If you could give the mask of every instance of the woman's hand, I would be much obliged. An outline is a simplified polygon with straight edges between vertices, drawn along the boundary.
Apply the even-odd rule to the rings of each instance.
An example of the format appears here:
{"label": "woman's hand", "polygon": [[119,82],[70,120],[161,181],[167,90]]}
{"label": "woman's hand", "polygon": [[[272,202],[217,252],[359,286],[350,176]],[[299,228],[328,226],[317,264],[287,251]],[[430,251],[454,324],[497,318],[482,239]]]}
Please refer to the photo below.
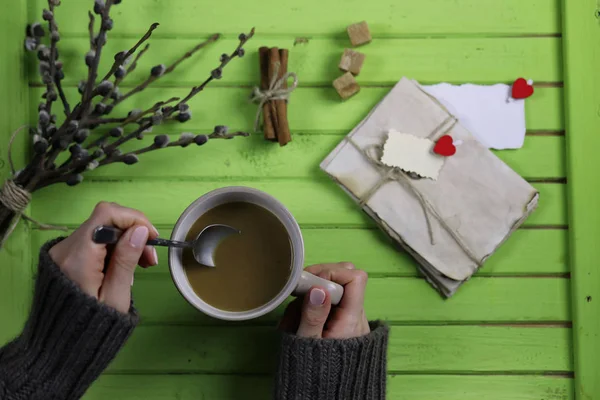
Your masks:
{"label": "woman's hand", "polygon": [[344,295],[339,305],[332,308],[330,296],[325,289],[318,287],[313,287],[303,299],[297,299],[290,303],[285,312],[280,328],[301,337],[343,339],[363,336],[370,333],[370,328],[364,310],[364,296],[368,277],[365,271],[355,269],[354,265],[350,263],[340,263],[336,264],[324,264],[316,265],[306,268],[306,271],[325,279],[330,280],[344,286]]}
{"label": "woman's hand", "polygon": [[[131,288],[135,269],[138,264],[145,267],[154,265],[158,262],[155,248],[145,245],[148,238],[152,239],[158,237],[158,232],[144,215],[139,211],[120,206],[114,203],[101,202],[97,205],[89,219],[68,237],[51,248],[49,252],[51,257],[65,275],[79,286],[82,291],[91,296],[123,313],[128,313],[131,299]],[[100,225],[107,225],[116,227],[125,231],[117,244],[109,248],[105,245],[96,244],[92,240],[93,230]]]}

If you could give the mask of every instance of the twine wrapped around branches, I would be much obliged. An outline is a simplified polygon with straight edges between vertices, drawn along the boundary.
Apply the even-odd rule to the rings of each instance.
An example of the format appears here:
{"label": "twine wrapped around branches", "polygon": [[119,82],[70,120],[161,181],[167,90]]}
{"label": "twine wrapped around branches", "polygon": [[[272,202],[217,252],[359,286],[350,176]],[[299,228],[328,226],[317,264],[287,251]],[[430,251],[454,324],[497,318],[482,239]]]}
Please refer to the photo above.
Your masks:
{"label": "twine wrapped around branches", "polygon": [[0,192],[0,203],[4,204],[8,209],[16,213],[22,213],[31,201],[31,194],[25,190],[21,188],[11,179],[7,179],[5,183]]}
{"label": "twine wrapped around branches", "polygon": [[6,180],[0,190],[0,203],[15,215],[11,224],[5,234],[0,237],[0,248],[2,248],[5,242],[15,229],[21,217],[33,223],[41,230],[53,230],[68,231],[67,227],[44,224],[26,215],[24,211],[31,201],[31,193],[26,190],[15,183],[16,172],[12,158],[12,146],[19,133],[30,127],[22,126],[13,133],[9,141],[7,157],[11,171],[11,177]]}
{"label": "twine wrapped around branches", "polygon": [[15,214],[11,224],[8,229],[0,238],[0,248],[2,248],[5,242],[15,229],[18,223],[20,218],[22,218],[36,225],[40,230],[52,230],[67,231],[68,227],[45,224],[23,213],[24,211],[31,201],[31,193],[20,187],[11,179],[7,179],[4,184],[0,192],[0,203]]}

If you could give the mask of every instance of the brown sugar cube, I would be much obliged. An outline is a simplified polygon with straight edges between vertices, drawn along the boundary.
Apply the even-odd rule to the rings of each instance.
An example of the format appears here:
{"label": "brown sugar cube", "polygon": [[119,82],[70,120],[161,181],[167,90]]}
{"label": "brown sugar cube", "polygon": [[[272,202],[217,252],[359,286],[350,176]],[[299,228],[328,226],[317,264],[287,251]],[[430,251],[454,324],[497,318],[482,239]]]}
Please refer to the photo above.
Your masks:
{"label": "brown sugar cube", "polygon": [[342,71],[349,72],[356,76],[360,74],[365,58],[365,54],[349,49],[345,49],[340,62],[339,67]]}
{"label": "brown sugar cube", "polygon": [[372,39],[367,22],[364,21],[348,26],[347,30],[351,42],[353,46],[359,46],[365,44],[370,43]]}
{"label": "brown sugar cube", "polygon": [[334,87],[343,100],[347,99],[351,97],[360,91],[360,87],[356,81],[353,75],[349,72],[348,72],[337,79],[332,83]]}

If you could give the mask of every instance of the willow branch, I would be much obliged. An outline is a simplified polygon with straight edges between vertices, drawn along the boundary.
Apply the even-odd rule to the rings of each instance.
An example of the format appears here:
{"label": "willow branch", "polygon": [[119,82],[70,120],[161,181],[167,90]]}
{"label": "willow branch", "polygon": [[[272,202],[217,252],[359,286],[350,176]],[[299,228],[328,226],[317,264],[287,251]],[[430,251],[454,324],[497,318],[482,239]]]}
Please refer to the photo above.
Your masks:
{"label": "willow branch", "polygon": [[146,44],[146,45],[140,52],[136,54],[136,56],[133,61],[127,68],[127,74],[126,76],[130,74],[136,70],[139,61],[144,54],[149,50],[150,46],[150,44]]}
{"label": "willow branch", "polygon": [[[251,31],[248,35],[244,35],[240,37],[240,43],[231,55],[223,59],[217,69],[213,70],[209,78],[203,82],[200,86],[194,87],[187,96],[176,105],[165,112],[163,117],[167,119],[173,115],[178,110],[180,106],[185,104],[192,98],[202,91],[212,80],[221,78],[223,69],[235,58],[240,56],[243,45],[254,36],[255,30],[253,27]],[[153,126],[152,122],[147,122],[133,132],[116,140],[116,141],[105,147],[106,154],[111,154],[118,146],[136,137]]]}
{"label": "willow branch", "polygon": [[94,93],[94,89],[96,85],[96,81],[98,76],[98,70],[103,48],[106,42],[109,23],[110,8],[111,8],[113,0],[107,0],[101,14],[102,20],[98,36],[94,39],[92,37],[92,47],[94,47],[95,53],[94,58],[89,68],[87,83],[82,98],[82,102],[80,110],[80,117],[84,117],[88,115],[90,106]]}
{"label": "willow branch", "polygon": [[136,138],[141,134],[149,129],[153,126],[151,122],[149,122],[142,125],[136,129],[132,132],[126,135],[119,138],[112,143],[104,147],[105,154],[110,154],[115,151],[117,147],[130,140]]}
{"label": "willow branch", "polygon": [[[153,114],[160,110],[165,105],[178,101],[180,99],[175,97],[168,100],[155,103],[151,108],[124,118],[110,118],[90,120],[87,124],[99,125],[113,123],[120,123],[121,128],[129,124],[136,123],[143,125],[148,123],[152,123],[151,119],[149,120],[142,118],[146,115]],[[110,132],[105,132],[102,136],[93,142],[86,146],[87,150],[103,145],[110,136]]]}
{"label": "willow branch", "polygon": [[[161,140],[155,140],[152,145],[123,154],[115,151],[108,153],[98,150],[90,154],[86,150],[84,155],[80,155],[76,158],[70,158],[57,169],[53,171],[48,171],[43,175],[39,185],[36,189],[47,186],[49,182],[53,183],[64,182],[75,174],[81,173],[92,163],[96,163],[95,168],[102,166],[119,162],[123,162],[132,164],[138,161],[134,158],[133,162],[128,162],[132,157],[164,148],[173,147],[186,147],[195,143],[200,146],[205,144],[210,139],[231,139],[238,136],[246,137],[250,135],[246,132],[238,132],[228,133],[226,127],[218,126],[213,133],[206,135],[196,135],[185,133],[175,142],[168,143],[168,135],[159,135]],[[104,156],[106,157],[100,161],[95,161]]]}
{"label": "willow branch", "polygon": [[212,80],[216,79],[220,79],[219,75],[215,76],[214,72],[217,71],[223,72],[221,71],[235,58],[239,56],[239,52],[246,43],[249,40],[253,37],[255,32],[255,28],[252,28],[251,32],[247,35],[245,35],[236,49],[231,55],[222,61],[220,66],[215,70],[213,72],[209,78],[200,85],[191,89],[190,93],[179,103],[181,104],[186,103],[192,98],[202,91]]}
{"label": "willow branch", "polygon": [[50,39],[51,43],[50,48],[49,64],[50,68],[50,80],[48,80],[46,94],[46,110],[51,115],[52,105],[55,100],[55,96],[53,95],[54,89],[53,87],[55,84],[63,106],[67,118],[71,112],[69,103],[65,95],[60,81],[57,77],[57,44],[60,39],[58,28],[54,15],[56,5],[53,0],[48,0],[49,10],[45,10],[43,14],[45,20],[47,18],[50,35]]}
{"label": "willow branch", "polygon": [[250,133],[239,131],[237,132],[228,133],[214,132],[207,136],[210,139],[232,139],[235,137],[248,137]]}
{"label": "willow branch", "polygon": [[90,43],[90,47],[91,49],[95,48],[94,35],[95,37],[95,28],[94,30],[95,24],[95,18],[92,12],[88,10],[88,16],[89,20],[88,27],[88,32]]}
{"label": "willow branch", "polygon": [[54,181],[62,177],[71,175],[75,173],[83,172],[88,164],[101,157],[105,154],[101,151],[96,151],[90,154],[89,153],[79,158],[71,158],[57,169],[44,172],[40,177],[38,186],[36,186],[36,190],[46,186],[48,181]]}
{"label": "willow branch", "polygon": [[113,89],[102,99],[101,103],[105,103],[110,99],[113,94],[118,88],[125,78],[135,70],[140,59],[148,50],[151,44],[147,44],[141,51],[137,53],[135,58],[131,64],[127,67],[125,76],[121,78],[115,78]]}
{"label": "willow branch", "polygon": [[[167,135],[154,136],[154,144],[123,154],[118,148],[131,139],[140,137],[154,126],[158,125],[177,114],[183,123],[186,118],[183,114],[189,114],[187,102],[203,90],[211,82],[222,77],[223,70],[233,59],[244,55],[243,45],[254,36],[254,28],[248,35],[240,34],[240,43],[231,55],[223,55],[218,66],[203,83],[192,88],[185,99],[173,98],[163,102],[158,102],[145,111],[133,112],[125,118],[104,118],[88,119],[89,107],[94,96],[101,94],[106,97],[107,88],[96,85],[99,51],[106,41],[105,33],[112,27],[112,20],[108,19],[109,10],[113,0],[107,0],[105,7],[99,12],[102,16],[103,22],[99,35],[92,39],[91,48],[97,52],[88,58],[89,70],[82,101],[68,117],[66,122],[57,130],[56,137],[51,143],[50,149],[44,155],[46,168],[42,165],[40,172],[29,184],[32,191],[55,183],[64,182],[70,185],[76,185],[82,181],[84,171],[117,162],[122,162],[129,165],[139,162],[138,155],[168,147],[186,147],[194,143],[200,146],[212,139],[229,139],[239,136],[249,136],[244,132],[228,133],[225,126],[216,127],[214,132],[208,135],[183,134],[179,140],[170,144]],[[104,146],[104,139],[93,152],[82,148],[81,144],[89,134],[84,132],[87,122],[95,126],[112,123],[120,124],[119,131],[111,135],[118,138],[111,143]],[[154,68],[151,74],[151,81],[141,85],[142,89],[167,73],[173,72],[183,61],[208,44],[218,39],[219,35],[214,35],[207,41],[199,44],[179,58],[169,67]],[[133,54],[150,35],[154,27],[130,51],[115,58],[116,69],[121,68],[125,59]],[[71,156],[57,168],[54,164],[55,158],[71,145]],[[147,46],[137,53],[133,63],[126,72],[131,72],[136,68],[138,59],[148,50]],[[122,127],[134,123],[139,125],[131,132],[123,136]],[[127,75],[122,70],[117,76],[115,82]],[[174,107],[166,105],[177,102]],[[73,148],[72,143],[78,143]]]}
{"label": "willow branch", "polygon": [[48,81],[47,86],[46,108],[47,112],[51,114],[52,105],[53,101],[53,96],[50,96],[53,90],[53,84],[55,80],[56,69],[56,65],[55,61],[56,57],[56,34],[58,33],[58,29],[54,17],[54,4],[49,0],[49,10],[52,14],[52,16],[48,23],[50,31],[51,43],[50,56],[49,60],[50,68],[50,75],[51,79]]}
{"label": "willow branch", "polygon": [[68,183],[71,178],[77,174],[70,174],[66,175],[60,175],[46,180],[42,180],[36,183],[36,185],[32,188],[31,193],[39,190],[51,185],[59,183]]}
{"label": "willow branch", "polygon": [[216,41],[220,38],[220,34],[215,34],[207,40],[197,45],[192,49],[183,55],[171,65],[165,69],[165,70],[162,74],[155,76],[151,74],[146,80],[136,87],[118,99],[113,102],[113,106],[116,106],[130,97],[146,89],[148,86],[157,81],[166,75],[172,72],[183,62],[187,59],[191,57],[197,52],[208,45]]}
{"label": "willow branch", "polygon": [[169,104],[176,102],[181,99],[177,97],[173,97],[166,101],[160,101],[156,103],[148,109],[136,115],[129,116],[122,125],[123,126],[132,123],[137,122],[147,115],[156,113],[163,107]]}
{"label": "willow branch", "polygon": [[178,141],[170,143],[164,147],[160,147],[153,144],[149,146],[132,151],[121,155],[115,156],[108,156],[99,162],[99,166],[103,166],[115,163],[122,162],[129,156],[136,155],[140,155],[145,153],[170,147],[179,147],[183,145],[183,141],[178,140]]}
{"label": "willow branch", "polygon": [[250,133],[244,132],[238,132],[228,133],[225,131],[214,130],[216,131],[209,135],[202,135],[184,134],[176,141],[168,143],[168,144],[164,142],[168,139],[167,135],[160,135],[166,140],[156,141],[152,145],[135,150],[124,154],[120,154],[116,156],[111,155],[107,155],[104,159],[99,162],[99,166],[107,165],[119,162],[127,162],[126,160],[132,156],[136,156],[162,149],[173,147],[186,147],[193,144],[196,144],[200,146],[204,145],[209,139],[231,139],[238,136],[248,137]]}
{"label": "willow branch", "polygon": [[115,60],[112,67],[103,79],[104,80],[108,79],[116,72],[119,67],[123,65],[128,58],[134,54],[141,45],[151,37],[153,32],[159,25],[158,23],[153,23],[149,29],[143,37],[129,50],[125,54],[120,53],[115,56]]}
{"label": "willow branch", "polygon": [[122,117],[118,118],[103,118],[91,119],[87,121],[87,125],[100,125],[117,123],[118,124],[122,124],[126,123],[129,119],[131,117]]}
{"label": "willow branch", "polygon": [[59,79],[55,79],[55,83],[58,91],[59,96],[64,107],[65,114],[67,117],[71,114],[71,110],[70,105],[67,98],[65,94],[60,80]]}

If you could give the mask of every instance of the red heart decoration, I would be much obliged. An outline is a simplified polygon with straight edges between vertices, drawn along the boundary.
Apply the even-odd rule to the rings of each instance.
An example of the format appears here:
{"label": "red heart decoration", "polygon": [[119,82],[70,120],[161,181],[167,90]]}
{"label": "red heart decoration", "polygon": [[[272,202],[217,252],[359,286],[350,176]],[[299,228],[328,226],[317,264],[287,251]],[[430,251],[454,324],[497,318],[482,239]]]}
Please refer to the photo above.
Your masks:
{"label": "red heart decoration", "polygon": [[515,99],[524,99],[530,97],[534,92],[533,86],[528,84],[524,78],[519,78],[513,83],[512,90],[512,97]]}
{"label": "red heart decoration", "polygon": [[454,146],[452,137],[448,135],[443,135],[445,136],[440,137],[436,143],[433,150],[436,154],[447,157],[454,155],[456,152],[456,147]]}

